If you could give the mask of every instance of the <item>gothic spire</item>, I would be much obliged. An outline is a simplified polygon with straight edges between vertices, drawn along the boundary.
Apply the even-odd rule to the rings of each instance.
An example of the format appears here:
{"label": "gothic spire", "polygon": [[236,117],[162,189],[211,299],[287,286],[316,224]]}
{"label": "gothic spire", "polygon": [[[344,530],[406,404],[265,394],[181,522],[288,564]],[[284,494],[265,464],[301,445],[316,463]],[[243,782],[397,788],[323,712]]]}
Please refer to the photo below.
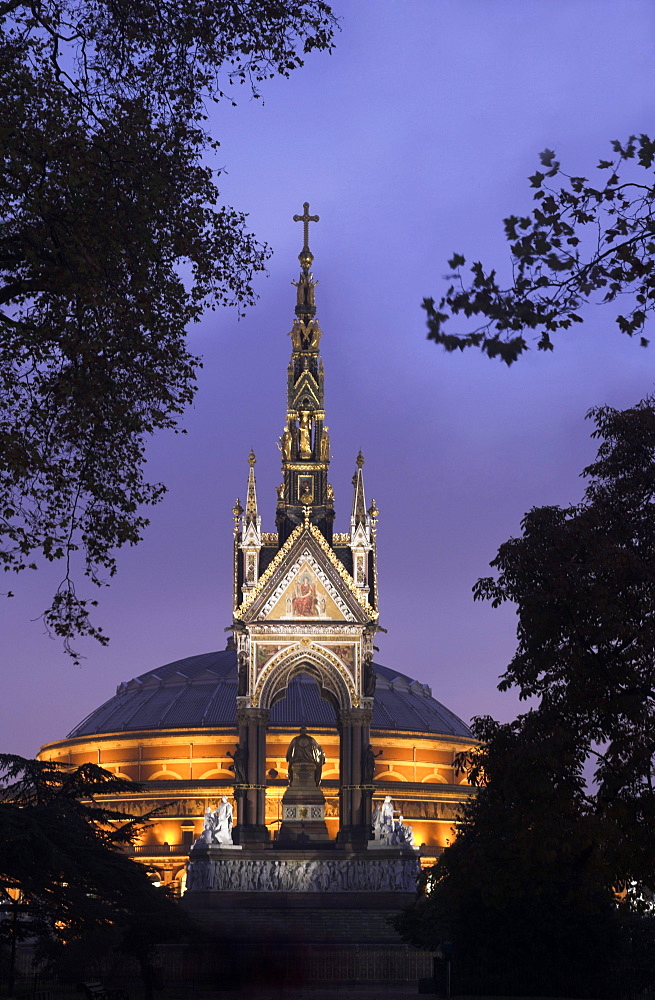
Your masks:
{"label": "gothic spire", "polygon": [[303,215],[294,215],[294,220],[303,222],[303,246],[298,258],[301,266],[299,278],[293,283],[296,288],[295,318],[290,332],[292,351],[288,371],[287,400],[287,419],[279,443],[282,456],[283,483],[278,492],[277,520],[279,545],[282,545],[295,526],[305,522],[304,508],[310,508],[309,521],[318,526],[328,541],[332,541],[332,525],[334,517],[332,490],[327,481],[329,461],[329,429],[325,426],[323,370],[319,349],[322,332],[316,318],[315,289],[317,283],[310,270],[314,258],[309,246],[309,223],[319,221],[319,215],[309,215],[309,203],[305,201]]}

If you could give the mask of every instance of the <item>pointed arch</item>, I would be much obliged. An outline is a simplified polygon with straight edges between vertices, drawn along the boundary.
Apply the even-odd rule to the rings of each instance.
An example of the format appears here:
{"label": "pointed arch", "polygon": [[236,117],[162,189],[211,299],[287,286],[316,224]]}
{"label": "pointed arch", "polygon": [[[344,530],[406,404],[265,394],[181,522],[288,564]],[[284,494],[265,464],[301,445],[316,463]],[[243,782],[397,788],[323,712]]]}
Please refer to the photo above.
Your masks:
{"label": "pointed arch", "polygon": [[260,708],[269,709],[285,695],[289,683],[293,677],[300,673],[305,673],[312,677],[318,684],[321,697],[328,701],[336,712],[353,707],[355,692],[347,669],[337,656],[323,648],[297,646],[282,651],[268,662],[258,680],[257,702]]}

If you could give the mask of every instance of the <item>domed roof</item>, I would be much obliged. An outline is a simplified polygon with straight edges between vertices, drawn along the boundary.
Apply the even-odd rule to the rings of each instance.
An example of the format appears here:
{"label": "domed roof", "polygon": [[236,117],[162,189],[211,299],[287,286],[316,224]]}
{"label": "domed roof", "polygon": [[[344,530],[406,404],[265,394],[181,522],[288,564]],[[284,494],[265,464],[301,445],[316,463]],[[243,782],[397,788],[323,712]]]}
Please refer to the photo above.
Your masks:
{"label": "domed roof", "polygon": [[[189,657],[157,668],[119,685],[114,696],[89,715],[69,733],[69,738],[112,732],[229,726],[236,725],[237,660],[234,648]],[[470,732],[464,722],[433,698],[428,686],[384,666],[373,664],[377,677],[372,724],[374,729],[404,731],[470,737]],[[272,706],[270,721],[272,725],[334,727],[336,722],[333,708],[320,696],[317,684],[306,675],[299,674],[290,681],[285,697]]]}

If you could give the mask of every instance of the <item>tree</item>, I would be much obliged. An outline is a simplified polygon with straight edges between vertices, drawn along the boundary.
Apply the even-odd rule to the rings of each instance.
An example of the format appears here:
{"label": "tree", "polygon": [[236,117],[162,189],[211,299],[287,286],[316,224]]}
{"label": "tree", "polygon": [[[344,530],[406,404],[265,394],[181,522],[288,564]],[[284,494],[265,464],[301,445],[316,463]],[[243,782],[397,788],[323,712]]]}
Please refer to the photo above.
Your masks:
{"label": "tree", "polygon": [[198,360],[187,351],[185,330],[209,306],[253,303],[252,276],[263,268],[268,252],[246,229],[244,213],[220,205],[215,173],[201,158],[218,144],[207,132],[205,102],[223,99],[241,82],[256,92],[266,78],[302,66],[302,53],[330,48],[335,21],[325,0],[258,0],[141,4],[83,0],[0,0],[0,149],[4,166],[0,200],[0,557],[4,570],[16,572],[50,561],[64,564],[64,578],[43,618],[48,628],[66,641],[86,633],[106,643],[106,635],[89,618],[94,601],[77,594],[75,581],[80,572],[100,586],[116,571],[115,549],[137,543],[147,522],[142,507],[160,501],[165,487],[143,480],[144,446],[148,435],[161,428],[173,428],[193,395]]}
{"label": "tree", "polygon": [[[553,350],[552,334],[582,321],[579,310],[599,292],[602,303],[626,302],[614,318],[621,332],[638,337],[643,347],[649,343],[644,333],[648,318],[655,308],[655,140],[643,135],[612,143],[612,156],[597,163],[600,176],[596,184],[585,177],[566,175],[552,150],[545,150],[540,157],[542,169],[529,178],[537,205],[529,216],[510,216],[504,220],[505,235],[510,244],[513,282],[507,287],[500,286],[495,269],[487,270],[479,260],[470,265],[470,280],[464,276],[465,257],[457,252],[448,263],[450,285],[437,306],[433,298],[425,298],[422,305],[427,314],[428,337],[449,351],[477,346],[485,354],[511,364],[531,346],[526,336],[533,331],[538,350]],[[467,332],[452,333],[446,324],[459,315],[475,324]],[[565,182],[555,188],[556,180]]]}
{"label": "tree", "polygon": [[545,725],[564,724],[574,736],[585,757],[595,761],[592,801],[597,815],[603,822],[611,885],[627,887],[637,896],[655,891],[655,865],[651,848],[655,831],[655,790],[653,784],[655,749],[655,401],[651,396],[630,409],[596,408],[590,412],[600,444],[596,461],[583,471],[588,483],[582,502],[569,508],[548,507],[531,510],[522,521],[523,536],[504,542],[492,564],[499,575],[478,581],[474,591],[476,599],[490,599],[495,607],[508,600],[518,605],[517,651],[501,680],[500,689],[518,688],[521,698],[538,698],[538,712]]}
{"label": "tree", "polygon": [[[424,879],[426,892],[400,921],[401,932],[424,947],[449,939],[455,942],[460,965],[471,978],[461,989],[506,988],[557,995],[616,995],[616,974],[635,973],[635,988],[654,971],[655,937],[653,928],[655,799],[655,400],[649,397],[630,409],[597,408],[589,412],[599,444],[596,460],[582,472],[588,483],[580,504],[532,509],[522,521],[522,536],[503,543],[492,563],[497,575],[477,581],[474,598],[491,600],[495,607],[509,600],[518,607],[517,651],[501,679],[500,690],[516,687],[522,699],[532,699],[533,709],[508,725],[477,719],[473,731],[482,744],[465,764],[479,795],[464,810],[458,837]],[[593,780],[585,772],[592,764]]]}
{"label": "tree", "polygon": [[108,943],[138,958],[148,983],[153,945],[188,933],[193,923],[162,891],[153,886],[145,867],[129,858],[120,848],[134,839],[144,821],[94,802],[94,796],[134,789],[133,783],[117,777],[90,762],[72,770],[53,762],[29,760],[12,755],[0,755],[0,773],[5,784],[0,789],[0,841],[4,845],[0,858],[0,901],[11,906],[19,894],[30,936],[38,935],[50,956],[55,950],[80,944],[102,931],[109,932]]}
{"label": "tree", "polygon": [[133,784],[89,763],[71,770],[55,762],[36,761],[2,753],[0,763],[4,785],[0,792],[0,836],[4,845],[0,863],[0,898],[6,900],[17,893],[30,908],[32,923],[39,922],[57,937],[72,938],[91,927],[110,923],[125,910],[134,894],[150,896],[155,891],[144,867],[132,861],[120,848],[133,840],[143,821],[95,803],[94,796],[134,789]]}
{"label": "tree", "polygon": [[463,809],[456,837],[435,866],[423,873],[420,897],[396,921],[397,930],[419,947],[435,949],[446,940],[453,944],[453,991],[458,994],[506,994],[589,997],[616,996],[618,964],[627,941],[611,889],[607,886],[593,814],[587,810],[582,753],[566,727],[543,733],[538,713],[530,713],[504,726],[487,717],[474,720],[474,733],[483,743],[463,764],[478,792]]}

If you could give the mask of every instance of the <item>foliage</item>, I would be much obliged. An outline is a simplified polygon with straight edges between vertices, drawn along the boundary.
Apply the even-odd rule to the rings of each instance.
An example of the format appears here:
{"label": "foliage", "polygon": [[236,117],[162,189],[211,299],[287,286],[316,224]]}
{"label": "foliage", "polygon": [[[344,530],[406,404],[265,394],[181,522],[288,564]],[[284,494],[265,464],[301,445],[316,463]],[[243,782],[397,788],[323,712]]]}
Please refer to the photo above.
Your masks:
{"label": "foliage", "polygon": [[[428,948],[446,939],[454,941],[460,975],[469,976],[457,989],[602,996],[617,995],[617,974],[623,991],[643,988],[655,971],[655,937],[653,924],[655,805],[653,770],[655,741],[655,400],[649,397],[630,409],[596,408],[590,412],[599,444],[596,460],[582,472],[588,482],[580,504],[532,509],[523,520],[521,537],[504,542],[492,564],[498,575],[480,580],[474,589],[476,599],[516,603],[518,649],[501,680],[500,689],[518,688],[521,698],[534,700],[532,710],[505,726],[488,719],[476,719],[474,733],[482,744],[465,763],[470,779],[480,792],[465,808],[457,838],[423,880],[426,892],[402,918],[398,928],[414,942]],[[593,761],[593,782],[585,771]]]}
{"label": "foliage", "polygon": [[192,397],[198,360],[187,349],[184,332],[206,307],[233,303],[242,308],[253,301],[252,275],[263,269],[268,252],[247,230],[243,213],[220,204],[215,174],[201,156],[218,145],[207,132],[205,103],[226,97],[238,83],[255,92],[266,78],[302,66],[302,53],[330,48],[335,21],[325,0],[218,0],[213,4],[88,0],[0,0],[0,154],[3,164],[0,211],[0,560],[5,571],[19,571],[50,561],[64,564],[64,579],[44,617],[47,628],[66,640],[85,634],[107,642],[102,630],[89,620],[94,601],[77,595],[74,578],[81,572],[99,586],[116,571],[115,549],[137,543],[147,522],[141,509],[160,500],[165,487],[143,480],[144,447],[147,436],[159,428],[173,428]]}
{"label": "foliage", "polygon": [[591,410],[600,444],[596,461],[583,471],[588,483],[582,502],[568,508],[548,507],[531,510],[522,521],[523,536],[504,542],[492,564],[498,576],[477,581],[475,598],[490,599],[495,606],[510,600],[518,606],[517,651],[501,681],[501,690],[517,687],[522,698],[537,697],[544,724],[562,723],[575,733],[580,749],[595,760],[593,802],[597,814],[603,818],[608,845],[612,844],[611,879],[614,885],[634,886],[637,895],[655,890],[655,869],[651,847],[655,830],[655,794],[653,786],[653,760],[655,752],[655,400],[648,398],[624,412],[607,407]]}
{"label": "foliage", "polygon": [[480,791],[464,808],[456,838],[434,867],[423,873],[422,893],[415,904],[403,913],[395,926],[417,946],[434,949],[443,941],[453,942],[453,988],[456,993],[469,993],[591,997],[617,996],[614,972],[625,940],[611,891],[605,885],[592,816],[586,812],[581,756],[573,738],[563,727],[551,733],[541,732],[538,716],[532,713],[504,726],[486,717],[474,720],[474,733],[484,743],[468,762],[470,778]]}
{"label": "foliage", "polygon": [[[530,345],[525,335],[534,332],[538,350],[553,350],[552,334],[582,321],[579,310],[598,293],[602,303],[625,303],[615,317],[619,329],[646,345],[645,326],[655,307],[655,179],[653,175],[655,140],[643,135],[612,143],[612,157],[598,162],[599,180],[565,174],[551,149],[541,153],[541,168],[530,179],[536,204],[530,216],[510,216],[504,220],[505,235],[510,244],[513,280],[509,287],[501,287],[495,269],[487,270],[479,260],[471,264],[469,281],[462,272],[467,262],[462,254],[454,254],[448,265],[452,272],[447,278],[451,283],[436,307],[433,297],[422,302],[427,314],[428,337],[451,351],[472,346],[511,365]],[[460,315],[476,323],[468,332],[452,333],[446,328],[448,321]]]}
{"label": "foliage", "polygon": [[82,940],[88,934],[110,928],[121,935],[125,946],[134,947],[136,928],[163,935],[180,932],[188,924],[180,910],[152,884],[145,867],[131,860],[120,848],[133,839],[143,821],[98,803],[94,797],[134,790],[133,784],[89,763],[71,770],[58,763],[28,760],[12,755],[0,755],[0,767],[5,784],[0,790],[0,840],[4,846],[0,859],[0,900],[7,901],[19,892],[29,918],[29,933],[38,933],[45,941],[67,943]]}

